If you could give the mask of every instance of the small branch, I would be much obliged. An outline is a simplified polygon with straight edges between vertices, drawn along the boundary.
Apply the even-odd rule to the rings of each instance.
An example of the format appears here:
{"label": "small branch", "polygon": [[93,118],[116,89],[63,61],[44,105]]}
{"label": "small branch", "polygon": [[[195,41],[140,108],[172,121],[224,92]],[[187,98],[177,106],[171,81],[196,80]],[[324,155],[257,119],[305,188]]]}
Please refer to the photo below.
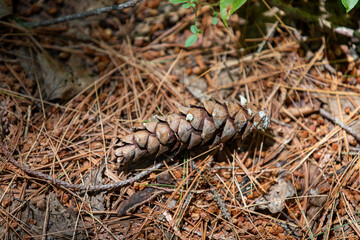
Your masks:
{"label": "small branch", "polygon": [[309,12],[296,7],[294,7],[290,4],[288,4],[281,0],[272,0],[271,3],[285,12],[286,12],[287,16],[292,16],[297,18],[303,21],[310,23],[318,23],[320,18],[318,16],[314,15]]}
{"label": "small branch", "polygon": [[213,194],[214,198],[218,205],[224,218],[228,221],[231,226],[231,228],[233,232],[236,239],[238,239],[238,236],[233,224],[229,213],[224,202],[221,197],[220,194],[218,194],[215,188],[206,177],[205,179],[210,187],[210,189]]}
{"label": "small branch", "polygon": [[359,38],[360,36],[360,32],[346,27],[337,27],[334,29],[335,33],[337,33],[343,35],[347,37],[355,37]]}
{"label": "small branch", "polygon": [[[131,184],[149,174],[153,171],[161,168],[165,163],[161,162],[150,168],[141,172],[141,173],[129,179],[123,181],[117,182],[111,184],[91,186],[76,184],[69,183],[62,180],[56,179],[48,175],[41,172],[36,171],[22,165],[18,162],[11,156],[9,156],[9,161],[14,165],[26,173],[32,176],[42,179],[60,187],[69,188],[76,190],[85,190],[88,192],[95,192],[108,190],[117,189]],[[9,155],[9,153],[5,146],[0,141],[0,149],[3,151],[4,155]],[[167,160],[171,159],[171,157],[167,157]]]}
{"label": "small branch", "polygon": [[127,199],[123,201],[122,201],[117,210],[117,212],[119,216],[123,216],[124,214],[129,212],[142,205],[149,202],[154,199],[161,194],[166,192],[164,190],[160,190],[156,189],[149,187],[151,188],[145,188],[144,190],[137,192],[130,196],[131,197]]}
{"label": "small branch", "polygon": [[117,5],[106,7],[100,8],[70,15],[69,15],[55,19],[46,20],[41,22],[27,23],[26,24],[27,27],[32,28],[42,26],[47,26],[56,24],[69,21],[76,19],[84,18],[92,16],[102,14],[100,13],[108,12],[116,10],[120,10],[133,6],[141,0],[131,0]]}
{"label": "small branch", "polygon": [[338,125],[351,135],[359,142],[360,142],[360,134],[343,122],[339,119],[333,116],[329,113],[326,111],[322,109],[320,109],[320,114],[324,117],[325,117],[333,122]]}
{"label": "small branch", "polygon": [[301,107],[292,107],[288,108],[282,107],[280,111],[281,114],[288,115],[287,113],[289,113],[295,117],[296,118],[305,116],[316,112],[319,111],[320,107],[320,103],[317,103],[313,105],[315,106],[308,105]]}

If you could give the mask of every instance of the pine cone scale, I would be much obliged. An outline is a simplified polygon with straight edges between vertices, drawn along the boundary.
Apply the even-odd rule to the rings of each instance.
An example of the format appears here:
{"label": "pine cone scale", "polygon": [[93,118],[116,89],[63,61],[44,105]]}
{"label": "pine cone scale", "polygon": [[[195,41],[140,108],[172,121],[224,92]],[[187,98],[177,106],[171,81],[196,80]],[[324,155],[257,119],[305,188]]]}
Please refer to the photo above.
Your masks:
{"label": "pine cone scale", "polygon": [[201,134],[200,134],[196,132],[192,132],[191,135],[188,147],[190,149],[198,145],[202,142]]}
{"label": "pine cone scale", "polygon": [[134,134],[134,140],[140,148],[146,148],[147,142],[148,142],[149,132],[144,130],[140,131],[139,131]]}
{"label": "pine cone scale", "polygon": [[214,124],[211,118],[205,118],[204,121],[203,130],[201,135],[203,139],[203,143],[205,143],[209,141],[214,136],[216,129]]}
{"label": "pine cone scale", "polygon": [[200,109],[195,108],[191,108],[187,114],[186,116],[186,120],[190,122],[193,128],[197,130],[201,130],[200,129],[203,123],[205,115],[204,114]]}
{"label": "pine cone scale", "polygon": [[224,106],[220,105],[221,104],[216,103],[212,113],[211,114],[213,118],[213,119],[216,129],[219,129],[220,127],[228,116],[227,111]]}
{"label": "pine cone scale", "polygon": [[228,112],[230,117],[233,118],[235,115],[236,114],[241,110],[241,107],[238,105],[228,101],[227,100],[226,104]]}
{"label": "pine cone scale", "polygon": [[158,150],[160,146],[160,142],[156,136],[150,135],[148,141],[147,150],[149,153],[149,155],[155,154]]}
{"label": "pine cone scale", "polygon": [[223,143],[229,140],[235,135],[236,131],[233,121],[229,118],[228,120],[227,118],[221,137],[221,142],[223,142]]}
{"label": "pine cone scale", "polygon": [[143,124],[148,131],[152,133],[154,133],[158,124],[158,122],[147,122],[143,123]]}
{"label": "pine cone scale", "polygon": [[166,119],[167,124],[168,123],[171,130],[175,132],[178,132],[178,128],[181,120],[180,116],[173,114],[169,115]]}
{"label": "pine cone scale", "polygon": [[184,119],[181,119],[178,130],[178,132],[177,132],[179,137],[182,142],[188,142],[189,139],[191,134],[192,127],[190,123]]}
{"label": "pine cone scale", "polygon": [[168,124],[164,123],[159,123],[156,129],[156,136],[159,140],[161,144],[165,145],[170,144],[172,143],[174,139],[172,138],[174,134],[172,130],[170,128]]}

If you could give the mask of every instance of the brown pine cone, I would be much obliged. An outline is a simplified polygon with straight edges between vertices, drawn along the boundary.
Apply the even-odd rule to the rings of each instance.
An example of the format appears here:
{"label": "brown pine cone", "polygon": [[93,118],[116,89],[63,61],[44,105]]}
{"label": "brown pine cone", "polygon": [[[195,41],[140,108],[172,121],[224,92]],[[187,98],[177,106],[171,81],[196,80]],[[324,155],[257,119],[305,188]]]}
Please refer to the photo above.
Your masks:
{"label": "brown pine cone", "polygon": [[248,102],[244,97],[240,96],[241,104],[228,101],[223,103],[213,100],[208,100],[202,101],[202,106],[179,107],[181,114],[171,114],[164,117],[156,117],[158,121],[143,123],[143,128],[137,130],[133,133],[126,136],[118,141],[115,146],[115,153],[118,162],[125,163],[138,160],[144,157],[152,155],[158,156],[166,152],[173,151],[179,152],[184,149],[191,149],[195,147],[208,145],[213,146],[227,141],[231,139],[239,138],[243,139],[251,133],[258,130],[265,131],[269,124],[269,117],[265,111],[259,111],[255,105],[246,103]]}

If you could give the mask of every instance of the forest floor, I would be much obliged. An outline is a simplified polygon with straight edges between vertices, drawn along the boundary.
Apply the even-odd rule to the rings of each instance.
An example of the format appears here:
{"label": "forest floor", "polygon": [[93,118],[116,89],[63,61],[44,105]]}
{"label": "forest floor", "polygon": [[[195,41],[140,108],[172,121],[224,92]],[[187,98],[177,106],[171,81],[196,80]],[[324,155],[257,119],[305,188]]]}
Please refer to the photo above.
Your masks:
{"label": "forest floor", "polygon": [[[194,20],[194,13],[166,2],[145,0],[135,7],[59,24],[29,29],[10,19],[0,21],[0,239],[317,239],[359,239],[360,235],[360,168],[359,156],[360,146],[360,61],[351,46],[338,44],[328,49],[324,38],[301,41],[301,34],[281,21],[271,24],[261,38],[245,38],[246,47],[239,44],[240,31],[225,27],[222,22],[212,26],[211,8],[203,7],[197,12],[203,33],[192,47],[184,48],[184,41],[192,34],[189,29]],[[208,148],[193,149],[171,157],[148,158],[126,166],[117,163],[113,148],[117,141],[153,116],[179,112],[177,105],[197,105],[205,98],[239,101],[240,94],[269,114],[272,120],[268,130],[251,135],[244,141],[238,140]],[[89,6],[82,1],[39,1],[17,7],[16,17],[24,22],[33,22],[87,10]],[[229,21],[230,26],[243,25],[242,19],[235,14]],[[306,47],[314,42],[320,46],[314,51]],[[92,9],[102,7],[101,1],[93,3]]]}

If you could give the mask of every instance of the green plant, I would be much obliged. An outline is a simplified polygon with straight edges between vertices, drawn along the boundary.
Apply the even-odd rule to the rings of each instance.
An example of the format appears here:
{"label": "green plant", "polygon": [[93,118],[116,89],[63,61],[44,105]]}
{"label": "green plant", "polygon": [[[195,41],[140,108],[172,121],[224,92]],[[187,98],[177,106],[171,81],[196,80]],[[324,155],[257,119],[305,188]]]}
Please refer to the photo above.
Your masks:
{"label": "green plant", "polygon": [[[200,4],[206,5],[210,6],[213,12],[212,24],[215,25],[218,23],[218,18],[220,13],[225,26],[228,27],[227,22],[232,14],[242,6],[247,0],[221,0],[215,4],[205,3],[198,0],[170,0],[170,3],[175,4],[181,4],[184,9],[192,8],[195,14],[194,24],[190,26],[190,29],[193,34],[186,39],[185,43],[185,47],[191,46],[195,43],[197,39],[199,34],[203,34],[201,30],[197,28],[197,9]],[[219,7],[219,12],[215,10],[215,7]]]}
{"label": "green plant", "polygon": [[[173,4],[181,4],[184,9],[192,8],[195,14],[194,24],[190,26],[190,29],[193,34],[188,37],[185,42],[185,47],[189,47],[193,45],[196,41],[198,39],[198,35],[203,33],[197,26],[197,10],[199,7],[199,5],[207,5],[211,7],[213,13],[212,24],[215,25],[218,23],[218,19],[219,15],[220,15],[223,22],[226,27],[229,27],[227,22],[232,14],[239,9],[242,5],[246,3],[247,0],[220,0],[215,3],[208,3],[203,1],[197,0],[168,0]],[[347,12],[351,11],[359,2],[359,0],[341,0],[341,1]],[[215,9],[219,9],[218,11]]]}
{"label": "green plant", "polygon": [[357,4],[360,1],[358,0],[342,0],[342,3],[346,9],[347,13],[348,12],[354,8]]}
{"label": "green plant", "polygon": [[228,27],[227,21],[233,13],[241,7],[246,1],[247,0],[220,0],[220,11],[221,17],[225,25],[226,26]]}

